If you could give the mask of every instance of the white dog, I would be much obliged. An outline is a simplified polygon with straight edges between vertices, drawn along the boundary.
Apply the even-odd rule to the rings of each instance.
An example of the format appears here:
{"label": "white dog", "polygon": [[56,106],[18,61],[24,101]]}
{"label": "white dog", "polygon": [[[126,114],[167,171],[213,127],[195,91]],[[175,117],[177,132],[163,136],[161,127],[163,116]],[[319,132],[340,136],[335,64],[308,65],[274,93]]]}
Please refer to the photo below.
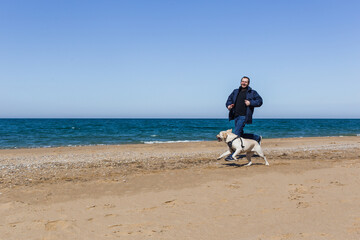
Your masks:
{"label": "white dog", "polygon": [[245,139],[237,136],[236,134],[232,133],[232,129],[230,129],[226,131],[222,131],[216,136],[219,141],[223,141],[228,144],[229,150],[224,153],[217,158],[218,160],[231,154],[234,159],[237,160],[236,156],[241,153],[246,153],[246,157],[249,163],[245,166],[249,166],[252,165],[251,158],[251,156],[255,153],[257,154],[265,160],[265,165],[269,165],[260,145],[257,141],[249,139]]}

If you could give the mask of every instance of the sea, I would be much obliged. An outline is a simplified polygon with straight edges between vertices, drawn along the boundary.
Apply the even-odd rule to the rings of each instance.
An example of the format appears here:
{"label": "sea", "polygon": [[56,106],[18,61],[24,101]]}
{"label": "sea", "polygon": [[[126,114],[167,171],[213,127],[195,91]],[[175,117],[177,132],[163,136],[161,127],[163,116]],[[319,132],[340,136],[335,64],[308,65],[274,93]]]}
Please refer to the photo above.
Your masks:
{"label": "sea", "polygon": [[[227,119],[0,119],[0,149],[29,148],[72,146],[101,145],[136,144],[170,143],[175,142],[185,142],[212,141],[216,140],[216,135],[221,131],[234,128],[234,122]],[[263,138],[293,138],[329,136],[360,136],[360,119],[254,119],[252,125],[246,125],[245,130],[246,133],[255,133],[263,136]]]}

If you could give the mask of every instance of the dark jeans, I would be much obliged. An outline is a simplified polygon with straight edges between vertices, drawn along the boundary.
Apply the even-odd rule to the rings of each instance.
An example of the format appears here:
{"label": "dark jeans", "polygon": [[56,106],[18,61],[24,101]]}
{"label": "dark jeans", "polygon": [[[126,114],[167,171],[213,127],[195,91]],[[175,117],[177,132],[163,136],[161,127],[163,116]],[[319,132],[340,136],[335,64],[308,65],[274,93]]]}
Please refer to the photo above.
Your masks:
{"label": "dark jeans", "polygon": [[255,134],[246,133],[245,134],[243,130],[245,126],[245,116],[238,116],[234,119],[235,121],[235,127],[234,134],[235,134],[243,138],[252,139],[258,142],[260,141],[260,136]]}

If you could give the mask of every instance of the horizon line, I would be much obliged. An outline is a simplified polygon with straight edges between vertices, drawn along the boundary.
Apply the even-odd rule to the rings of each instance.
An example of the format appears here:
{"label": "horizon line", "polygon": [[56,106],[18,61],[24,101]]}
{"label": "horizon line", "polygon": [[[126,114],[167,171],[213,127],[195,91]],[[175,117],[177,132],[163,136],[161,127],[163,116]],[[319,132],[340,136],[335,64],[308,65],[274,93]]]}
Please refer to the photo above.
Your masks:
{"label": "horizon line", "polygon": [[[127,120],[136,119],[170,119],[190,119],[188,120],[195,119],[222,119],[226,120],[229,118],[209,117],[0,117],[0,120],[23,119],[115,119],[129,119]],[[253,118],[254,120],[259,119],[332,119],[336,120],[347,119],[360,120],[360,118],[358,117],[347,117],[343,118],[331,117],[301,117],[303,118],[295,117],[262,117],[258,118]]]}

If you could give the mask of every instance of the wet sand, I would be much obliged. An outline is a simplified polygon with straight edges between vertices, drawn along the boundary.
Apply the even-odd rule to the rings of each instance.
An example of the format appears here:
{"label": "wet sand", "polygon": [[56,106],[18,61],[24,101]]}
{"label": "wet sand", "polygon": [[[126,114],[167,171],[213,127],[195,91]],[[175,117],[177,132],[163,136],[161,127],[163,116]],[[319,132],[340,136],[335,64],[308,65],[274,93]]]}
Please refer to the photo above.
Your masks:
{"label": "wet sand", "polygon": [[228,148],[224,143],[210,142],[74,147],[27,149],[0,150],[0,239],[274,239],[360,239],[360,137],[322,137],[317,138],[263,139],[262,147],[271,166],[265,166],[263,160],[255,157],[252,166],[246,167],[246,159],[230,162],[215,159]]}

